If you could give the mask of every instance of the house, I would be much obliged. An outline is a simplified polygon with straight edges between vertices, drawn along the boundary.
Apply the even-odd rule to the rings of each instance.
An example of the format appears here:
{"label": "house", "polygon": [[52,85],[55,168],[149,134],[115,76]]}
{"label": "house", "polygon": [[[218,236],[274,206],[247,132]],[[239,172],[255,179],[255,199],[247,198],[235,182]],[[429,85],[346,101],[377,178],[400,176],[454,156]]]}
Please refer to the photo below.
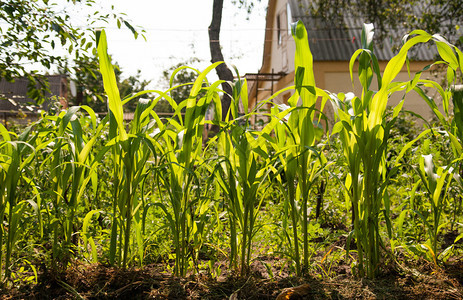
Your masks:
{"label": "house", "polygon": [[5,124],[8,119],[15,119],[16,122],[21,123],[26,123],[31,120],[36,118],[39,109],[48,110],[51,104],[50,98],[55,97],[63,107],[67,107],[68,91],[68,83],[66,75],[46,75],[45,77],[48,82],[50,92],[45,93],[46,99],[42,105],[38,106],[30,104],[36,102],[27,96],[29,81],[27,78],[16,78],[14,82],[9,82],[5,80],[0,80],[0,117]]}
{"label": "house", "polygon": [[[357,79],[353,89],[349,71],[349,62],[352,55],[357,49],[361,48],[362,21],[344,15],[345,26],[336,28],[330,23],[324,20],[310,16],[307,9],[310,4],[310,0],[269,0],[266,19],[266,27],[263,58],[262,66],[258,74],[246,74],[250,86],[249,99],[250,107],[267,98],[272,94],[277,91],[294,84],[294,62],[295,44],[291,34],[290,23],[302,20],[307,30],[310,48],[313,55],[314,76],[317,87],[334,93],[345,92],[353,92],[357,95],[361,95],[361,86]],[[424,45],[413,51],[410,67],[413,74],[434,62],[436,52]],[[382,47],[375,46],[374,52],[377,56],[382,72],[387,63],[394,55],[391,49],[395,41],[399,42],[405,32],[395,32],[395,36],[389,40],[383,41]],[[432,113],[426,104],[413,90],[407,97],[403,109],[412,111],[419,114],[428,119],[432,117]],[[333,112],[331,104],[327,104],[324,111],[329,120],[328,126],[331,127],[334,122]],[[288,91],[275,98],[273,102],[279,104],[287,102],[292,93]],[[405,81],[410,79],[405,67],[396,79]],[[402,99],[401,95],[394,95],[389,101],[388,105],[395,105]],[[431,78],[436,76],[428,71],[423,77]],[[269,109],[268,105],[260,110]]]}

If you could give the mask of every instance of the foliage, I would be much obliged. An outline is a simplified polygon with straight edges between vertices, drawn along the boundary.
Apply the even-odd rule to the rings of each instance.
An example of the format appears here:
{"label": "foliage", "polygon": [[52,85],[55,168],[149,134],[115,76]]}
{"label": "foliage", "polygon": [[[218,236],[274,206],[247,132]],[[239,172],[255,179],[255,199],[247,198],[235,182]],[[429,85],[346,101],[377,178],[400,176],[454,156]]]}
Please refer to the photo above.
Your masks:
{"label": "foliage", "polygon": [[[328,97],[326,93],[315,87],[312,57],[308,45],[307,32],[301,22],[293,25],[292,31],[296,44],[296,54],[295,65],[296,69],[295,82],[295,92],[288,102],[289,106],[274,107],[272,111],[274,118],[263,130],[263,135],[269,135],[273,129],[275,133],[275,139],[269,139],[282,166],[281,171],[285,176],[286,185],[279,175],[278,180],[285,196],[285,201],[289,203],[291,210],[292,234],[294,239],[287,241],[294,246],[294,260],[296,264],[296,271],[298,276],[308,269],[309,250],[308,239],[309,233],[307,227],[309,222],[308,215],[308,201],[312,187],[320,176],[327,162],[322,152],[316,148],[322,133],[315,115],[317,97],[321,96],[323,100],[320,106],[322,111]],[[303,241],[303,261],[302,266],[299,251],[299,241],[297,228],[300,223],[302,227]],[[285,118],[285,122],[280,121]],[[280,108],[283,112],[279,113]]]}
{"label": "foliage", "polygon": [[[98,57],[96,56],[82,58],[74,62],[75,64],[74,68],[75,72],[72,80],[76,86],[76,96],[71,97],[70,104],[77,105],[88,105],[96,112],[104,112],[107,110],[106,103],[106,98],[104,88],[102,85],[102,76],[99,70]],[[114,63],[115,68],[114,70],[120,93],[122,98],[127,98],[139,92],[144,91],[150,82],[141,79],[140,69],[136,75],[132,75],[122,80],[123,74],[117,63]],[[125,110],[129,112],[134,112],[136,108],[139,97],[127,103]],[[59,72],[66,73],[66,67]]]}
{"label": "foliage", "polygon": [[164,81],[169,83],[169,88],[176,86],[178,87],[171,90],[170,93],[171,98],[178,104],[183,100],[188,98],[190,94],[191,88],[191,83],[194,82],[198,75],[197,71],[193,69],[184,66],[190,66],[201,61],[197,58],[192,58],[188,60],[177,64],[164,71],[162,76]]}
{"label": "foliage", "polygon": [[[358,60],[362,94],[357,96],[351,93],[333,95],[316,87],[314,82],[310,50],[305,29],[300,21],[293,26],[296,49],[295,85],[276,93],[255,107],[248,107],[247,81],[239,78],[230,85],[232,89],[230,110],[223,117],[220,97],[222,81],[208,82],[207,75],[222,62],[213,64],[203,71],[182,67],[174,70],[169,89],[142,91],[123,99],[116,78],[116,69],[109,58],[104,30],[97,33],[100,69],[107,98],[108,114],[101,120],[89,106],[77,106],[55,113],[44,113],[37,122],[15,134],[0,125],[0,262],[2,283],[12,284],[22,277],[25,267],[36,272],[36,265],[54,269],[69,267],[74,260],[108,263],[123,268],[160,261],[177,276],[185,277],[191,272],[208,272],[213,277],[222,273],[220,261],[225,260],[235,272],[248,275],[252,263],[265,255],[276,256],[280,268],[288,267],[298,275],[320,271],[319,276],[332,276],[337,262],[351,262],[352,271],[359,276],[374,277],[381,273],[385,264],[404,255],[412,261],[422,257],[437,263],[462,254],[456,243],[462,238],[461,193],[462,132],[459,119],[462,99],[457,83],[460,79],[463,53],[441,37],[420,31],[413,31],[381,75],[372,48],[372,27],[366,24],[361,48],[351,57],[350,70],[353,79],[353,65]],[[438,63],[448,68],[446,81],[454,85],[445,87],[433,81],[422,79],[419,71],[404,82],[393,81],[407,60],[407,53],[414,45],[433,40],[442,58]],[[400,114],[403,101],[391,110],[386,109],[391,93],[417,91],[434,112],[439,123],[437,128],[426,128],[414,133]],[[325,137],[319,125],[326,100],[331,100],[336,110],[337,122],[329,136]],[[253,131],[250,125],[260,106],[270,104],[271,108],[265,115],[270,121],[261,131]],[[162,119],[155,110],[160,101],[166,101],[175,115]],[[271,103],[276,96],[291,89],[295,91],[286,106]],[[438,111],[435,99],[422,92],[426,88],[436,89],[444,104],[444,112]],[[190,82],[175,83],[175,76],[184,70],[194,72]],[[130,103],[136,106],[133,121],[125,122],[122,112]],[[209,139],[202,139],[205,125],[217,125],[217,134]],[[440,245],[440,234],[457,233],[448,245]],[[210,105],[214,110],[214,120],[206,120],[205,114]],[[379,91],[371,88],[372,80],[377,80]],[[267,262],[268,276],[276,276]]]}
{"label": "foliage", "polygon": [[461,35],[460,26],[463,20],[463,10],[458,0],[445,1],[441,0],[414,1],[402,0],[385,1],[373,0],[350,0],[346,1],[340,0],[317,0],[311,2],[312,6],[309,9],[309,13],[317,17],[327,20],[332,23],[341,28],[345,26],[344,15],[351,16],[356,19],[360,19],[373,24],[376,29],[376,33],[379,41],[389,37],[398,30],[412,31],[414,29],[419,28],[432,33],[438,33],[444,36],[451,38],[451,42],[461,44],[461,38],[457,34]]}
{"label": "foliage", "polygon": [[[60,66],[64,67],[73,74],[78,74],[83,62],[91,62],[92,52],[95,46],[95,42],[93,38],[93,28],[85,28],[72,23],[71,12],[56,3],[45,0],[32,1],[18,0],[1,0],[0,5],[0,19],[2,23],[0,30],[2,42],[0,49],[0,78],[11,82],[16,78],[25,77],[29,79],[29,97],[35,100],[40,104],[43,100],[48,87],[46,79],[31,68],[32,63],[48,70],[55,66]],[[120,29],[122,23],[133,32],[134,36],[138,36],[140,30],[135,28],[120,15],[115,12],[92,11],[85,19],[87,24],[107,23],[113,18]],[[65,4],[71,5],[70,10],[80,7],[91,6],[95,4],[95,0],[82,0],[74,1],[66,0]],[[72,65],[68,63],[68,57],[58,54],[58,49],[64,49],[78,63],[74,71]]]}

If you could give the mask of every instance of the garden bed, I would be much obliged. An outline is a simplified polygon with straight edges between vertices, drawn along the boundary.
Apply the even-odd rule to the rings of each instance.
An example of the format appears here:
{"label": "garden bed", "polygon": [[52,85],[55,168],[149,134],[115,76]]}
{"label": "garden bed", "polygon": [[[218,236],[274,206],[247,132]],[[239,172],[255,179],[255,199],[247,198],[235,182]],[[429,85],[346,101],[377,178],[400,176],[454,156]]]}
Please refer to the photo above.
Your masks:
{"label": "garden bed", "polygon": [[[191,275],[184,278],[175,278],[165,271],[165,265],[150,264],[140,269],[123,270],[99,264],[87,264],[75,263],[63,273],[53,273],[42,269],[39,274],[38,284],[20,285],[15,288],[3,291],[1,295],[3,299],[73,299],[81,297],[85,299],[250,299],[276,299],[279,294],[286,291],[290,299],[463,299],[463,262],[459,261],[450,262],[446,266],[437,269],[424,260],[404,271],[397,267],[391,268],[374,280],[355,278],[350,272],[350,267],[346,265],[335,265],[337,274],[331,277],[323,277],[315,273],[303,278],[297,278],[283,270],[273,270],[277,275],[271,278],[263,264],[259,262],[253,262],[251,276],[243,277],[227,274],[214,278],[205,274]],[[301,286],[294,290],[287,288]],[[268,264],[274,264],[269,259]]]}

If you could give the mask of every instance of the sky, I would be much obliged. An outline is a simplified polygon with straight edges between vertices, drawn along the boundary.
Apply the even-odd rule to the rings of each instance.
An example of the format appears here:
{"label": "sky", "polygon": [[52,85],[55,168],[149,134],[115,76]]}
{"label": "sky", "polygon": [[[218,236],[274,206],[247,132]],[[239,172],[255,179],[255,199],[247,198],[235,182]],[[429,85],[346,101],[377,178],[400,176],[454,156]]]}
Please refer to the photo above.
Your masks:
{"label": "sky", "polygon": [[[123,26],[119,30],[113,21],[105,30],[107,35],[109,52],[115,62],[119,64],[125,77],[136,74],[137,70],[141,70],[141,78],[145,80],[151,80],[150,89],[159,86],[163,70],[169,69],[172,65],[189,61],[193,56],[199,58],[201,62],[193,64],[194,68],[205,69],[210,63],[210,55],[208,35],[208,30],[212,17],[212,0],[114,0],[103,4],[112,3],[117,11],[124,12],[131,24],[143,27],[145,31],[146,42],[141,36],[136,41],[129,29]],[[221,44],[225,61],[230,65],[236,65],[241,75],[248,73],[256,73],[262,65],[262,60],[265,24],[265,8],[268,1],[262,0],[249,16],[245,11],[232,4],[230,0],[225,0],[222,22],[221,35]],[[215,81],[217,77],[214,71],[208,78]]]}

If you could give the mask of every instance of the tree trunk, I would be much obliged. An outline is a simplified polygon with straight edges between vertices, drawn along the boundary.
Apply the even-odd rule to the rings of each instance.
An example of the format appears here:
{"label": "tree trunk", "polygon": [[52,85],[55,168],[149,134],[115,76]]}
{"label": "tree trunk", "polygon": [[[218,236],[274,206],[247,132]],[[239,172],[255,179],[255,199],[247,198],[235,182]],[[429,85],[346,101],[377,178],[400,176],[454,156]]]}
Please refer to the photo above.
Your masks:
{"label": "tree trunk", "polygon": [[[211,23],[209,27],[209,36],[211,56],[211,62],[214,63],[220,61],[224,61],[219,40],[222,16],[223,4],[223,0],[214,0],[213,5],[213,10],[212,19]],[[223,83],[222,88],[225,92],[222,98],[222,120],[225,120],[227,114],[229,110],[231,101],[230,95],[232,95],[232,87],[227,83]],[[220,64],[216,69],[217,74],[220,80],[223,80],[233,82],[233,74],[226,64]]]}

